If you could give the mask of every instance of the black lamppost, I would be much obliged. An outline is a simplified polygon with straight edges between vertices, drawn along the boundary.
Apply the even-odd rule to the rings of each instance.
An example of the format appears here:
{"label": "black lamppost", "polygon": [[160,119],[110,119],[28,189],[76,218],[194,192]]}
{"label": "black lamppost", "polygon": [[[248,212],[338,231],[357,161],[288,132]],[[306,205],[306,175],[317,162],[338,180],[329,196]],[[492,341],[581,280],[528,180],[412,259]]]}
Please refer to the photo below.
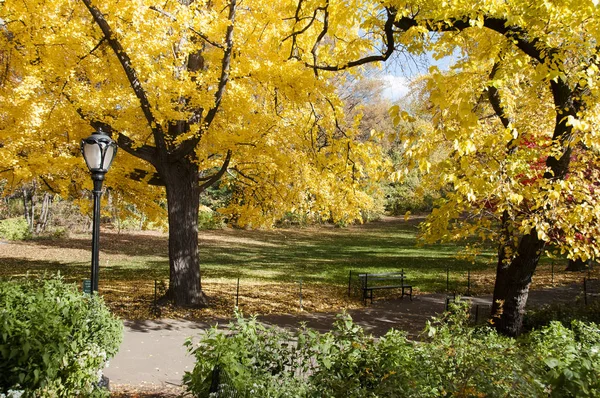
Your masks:
{"label": "black lamppost", "polygon": [[96,132],[81,141],[81,151],[88,167],[90,171],[93,182],[93,226],[92,249],[91,276],[91,288],[92,292],[98,292],[99,258],[99,243],[100,221],[100,199],[102,191],[102,186],[105,175],[110,167],[117,151],[117,144],[105,133],[99,128]]}

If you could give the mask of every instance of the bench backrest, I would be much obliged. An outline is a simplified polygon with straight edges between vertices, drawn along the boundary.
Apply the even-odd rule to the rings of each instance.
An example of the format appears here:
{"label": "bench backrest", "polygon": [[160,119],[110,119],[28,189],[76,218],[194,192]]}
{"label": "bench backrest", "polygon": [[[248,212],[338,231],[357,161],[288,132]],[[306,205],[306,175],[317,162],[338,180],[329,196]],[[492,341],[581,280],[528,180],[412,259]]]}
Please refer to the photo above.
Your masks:
{"label": "bench backrest", "polygon": [[394,272],[390,273],[373,273],[357,274],[364,288],[372,285],[372,283],[386,281],[392,281],[403,282],[406,277],[404,272]]}

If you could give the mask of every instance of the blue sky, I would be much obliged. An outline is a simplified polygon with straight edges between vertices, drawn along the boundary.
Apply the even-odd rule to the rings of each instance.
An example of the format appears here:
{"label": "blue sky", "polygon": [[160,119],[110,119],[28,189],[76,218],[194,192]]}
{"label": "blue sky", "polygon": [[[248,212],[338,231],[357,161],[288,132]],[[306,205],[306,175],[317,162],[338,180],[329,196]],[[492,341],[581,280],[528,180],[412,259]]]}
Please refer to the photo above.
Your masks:
{"label": "blue sky", "polygon": [[419,66],[415,65],[408,68],[401,68],[400,64],[400,60],[384,66],[374,77],[382,81],[385,88],[383,90],[383,96],[393,101],[397,101],[408,93],[409,87],[411,80],[427,71],[430,66],[436,66],[441,70],[448,70],[450,65],[456,58],[455,56],[450,56],[437,60],[433,59],[431,53],[427,53],[421,60],[423,64]]}

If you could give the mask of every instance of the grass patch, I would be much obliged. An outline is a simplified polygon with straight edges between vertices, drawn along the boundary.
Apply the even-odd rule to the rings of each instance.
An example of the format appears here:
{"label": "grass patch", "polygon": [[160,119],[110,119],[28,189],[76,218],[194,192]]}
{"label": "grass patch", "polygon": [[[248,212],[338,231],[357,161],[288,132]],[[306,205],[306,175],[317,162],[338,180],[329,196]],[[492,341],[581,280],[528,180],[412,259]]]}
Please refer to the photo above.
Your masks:
{"label": "grass patch", "polygon": [[[490,293],[493,288],[495,269],[495,252],[491,250],[479,256],[474,263],[454,258],[458,247],[452,244],[419,247],[415,246],[418,220],[405,221],[399,218],[387,218],[367,225],[338,228],[331,227],[253,231],[226,229],[200,232],[199,237],[203,288],[212,300],[212,308],[203,310],[185,310],[163,307],[160,315],[193,318],[229,316],[235,304],[236,282],[240,278],[240,307],[247,313],[293,312],[299,310],[300,280],[302,284],[303,309],[307,311],[337,311],[362,305],[361,300],[347,298],[348,272],[380,272],[404,270],[417,292],[444,292],[446,288],[446,268],[449,270],[449,290],[465,294],[467,287],[467,272],[471,273],[470,292],[476,294]],[[126,318],[153,318],[154,280],[168,282],[168,235],[155,232],[119,233],[106,231],[101,234],[100,273],[100,292],[114,311]],[[45,272],[60,273],[65,279],[79,284],[90,275],[91,235],[78,235],[67,238],[0,243],[0,277],[39,275]],[[550,260],[545,260],[539,267],[534,280],[534,288],[547,287],[552,281]],[[581,280],[580,273],[565,273],[565,261],[555,266],[554,283],[567,283]],[[388,291],[391,296],[398,296],[396,291]]]}

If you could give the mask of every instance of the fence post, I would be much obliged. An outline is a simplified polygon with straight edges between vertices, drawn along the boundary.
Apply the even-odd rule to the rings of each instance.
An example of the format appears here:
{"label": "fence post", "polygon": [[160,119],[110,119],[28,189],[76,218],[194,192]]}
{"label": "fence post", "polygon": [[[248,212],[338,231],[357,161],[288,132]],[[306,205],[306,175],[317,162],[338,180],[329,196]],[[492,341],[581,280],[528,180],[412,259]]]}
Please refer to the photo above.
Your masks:
{"label": "fence post", "polygon": [[349,273],[348,290],[348,297],[352,296],[351,295],[351,288],[352,274],[352,270],[350,270]]}
{"label": "fence post", "polygon": [[300,289],[299,290],[299,297],[300,311],[303,311],[302,300],[302,279],[300,279],[299,282]]}
{"label": "fence post", "polygon": [[466,296],[471,296],[470,291],[470,269],[469,267],[468,272],[467,287],[467,291]]}
{"label": "fence post", "polygon": [[[365,279],[363,289],[363,297],[364,305],[366,305],[367,301],[367,296],[368,278],[368,273],[365,273]],[[372,293],[372,290],[371,291]],[[372,295],[371,296],[372,298]]]}
{"label": "fence post", "polygon": [[236,297],[236,303],[235,305],[236,309],[238,308],[239,304],[239,291],[240,283],[240,279],[238,276],[237,280]]}

